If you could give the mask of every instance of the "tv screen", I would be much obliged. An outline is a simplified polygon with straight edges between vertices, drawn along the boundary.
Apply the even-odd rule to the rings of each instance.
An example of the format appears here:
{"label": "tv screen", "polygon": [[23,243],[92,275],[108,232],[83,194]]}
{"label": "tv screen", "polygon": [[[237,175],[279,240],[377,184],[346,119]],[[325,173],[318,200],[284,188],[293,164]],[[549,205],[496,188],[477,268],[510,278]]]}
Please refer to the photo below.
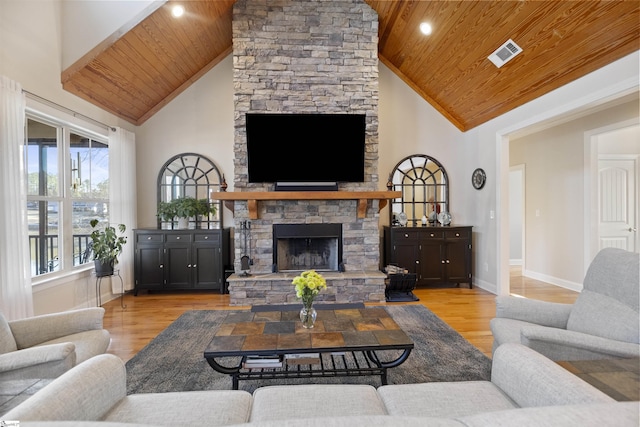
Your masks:
{"label": "tv screen", "polygon": [[248,181],[254,183],[271,182],[280,183],[301,183],[364,182],[365,132],[365,114],[298,114],[246,113],[246,122],[248,165]]}

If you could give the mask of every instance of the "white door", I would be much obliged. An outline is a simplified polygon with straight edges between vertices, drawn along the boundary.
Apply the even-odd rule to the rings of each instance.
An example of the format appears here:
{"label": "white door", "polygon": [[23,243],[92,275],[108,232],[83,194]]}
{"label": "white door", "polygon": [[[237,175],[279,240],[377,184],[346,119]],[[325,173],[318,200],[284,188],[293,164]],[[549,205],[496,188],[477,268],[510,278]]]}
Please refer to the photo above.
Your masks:
{"label": "white door", "polygon": [[637,161],[626,156],[615,158],[608,156],[604,158],[600,158],[598,162],[598,213],[599,249],[607,247],[614,247],[636,252],[638,248],[637,216],[636,209],[636,187]]}

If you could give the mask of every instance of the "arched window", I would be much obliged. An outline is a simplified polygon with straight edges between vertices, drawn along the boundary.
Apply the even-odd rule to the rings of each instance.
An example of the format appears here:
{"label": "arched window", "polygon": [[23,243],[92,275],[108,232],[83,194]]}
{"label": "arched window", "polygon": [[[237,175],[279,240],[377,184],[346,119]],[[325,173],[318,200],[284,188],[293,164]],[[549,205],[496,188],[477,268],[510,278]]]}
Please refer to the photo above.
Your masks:
{"label": "arched window", "polygon": [[446,172],[442,165],[435,159],[426,155],[411,155],[400,161],[393,170],[389,178],[393,191],[401,191],[403,197],[391,200],[390,221],[391,225],[399,225],[416,226],[421,224],[422,217],[425,216],[432,223],[436,222],[438,212],[449,212],[449,201],[448,180]]}
{"label": "arched window", "polygon": [[[204,156],[193,153],[183,153],[175,156],[168,160],[161,169],[158,178],[158,202],[169,202],[175,199],[186,197],[191,197],[199,200],[206,199],[210,205],[215,206],[215,212],[206,216],[192,219],[188,228],[219,229],[222,225],[222,201],[211,199],[211,192],[219,191],[224,179],[219,170],[213,162]],[[159,228],[168,229],[175,228],[175,221],[165,221],[159,218],[158,223]]]}

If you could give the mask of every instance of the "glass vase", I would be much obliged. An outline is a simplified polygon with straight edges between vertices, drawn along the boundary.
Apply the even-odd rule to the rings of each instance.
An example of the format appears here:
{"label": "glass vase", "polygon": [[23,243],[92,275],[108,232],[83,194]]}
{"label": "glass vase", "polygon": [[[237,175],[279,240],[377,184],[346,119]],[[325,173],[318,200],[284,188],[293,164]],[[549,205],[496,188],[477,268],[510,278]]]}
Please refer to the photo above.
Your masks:
{"label": "glass vase", "polygon": [[308,329],[313,328],[316,320],[317,314],[316,309],[311,306],[307,307],[303,306],[300,312],[300,318],[303,327]]}

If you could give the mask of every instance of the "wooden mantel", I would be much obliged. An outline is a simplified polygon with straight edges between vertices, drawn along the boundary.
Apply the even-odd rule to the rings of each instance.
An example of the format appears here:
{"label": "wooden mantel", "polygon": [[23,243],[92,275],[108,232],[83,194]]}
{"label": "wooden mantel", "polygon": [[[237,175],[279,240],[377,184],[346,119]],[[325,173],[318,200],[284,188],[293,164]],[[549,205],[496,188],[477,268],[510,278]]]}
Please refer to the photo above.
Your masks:
{"label": "wooden mantel", "polygon": [[361,219],[366,218],[367,204],[368,200],[379,200],[379,210],[387,205],[387,200],[401,197],[401,191],[281,191],[274,191],[272,192],[217,192],[211,193],[211,198],[225,201],[225,206],[233,211],[233,203],[226,203],[234,201],[247,201],[249,214],[249,219],[258,219],[258,201],[269,200],[358,200],[357,217]]}

